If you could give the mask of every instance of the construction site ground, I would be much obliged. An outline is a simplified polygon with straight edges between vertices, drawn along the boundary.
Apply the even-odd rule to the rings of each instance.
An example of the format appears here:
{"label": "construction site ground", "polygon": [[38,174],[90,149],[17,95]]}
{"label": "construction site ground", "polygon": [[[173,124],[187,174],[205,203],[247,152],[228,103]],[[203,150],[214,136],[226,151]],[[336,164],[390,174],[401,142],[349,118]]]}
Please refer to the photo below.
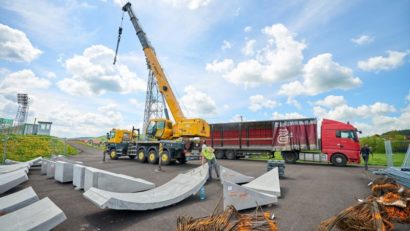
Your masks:
{"label": "construction site ground", "polygon": [[[303,163],[305,164],[286,165],[285,173],[286,177],[280,180],[282,195],[277,204],[270,207],[263,207],[264,210],[273,210],[279,225],[279,230],[293,230],[297,231],[314,229],[321,221],[336,214],[345,208],[356,203],[358,198],[363,198],[371,193],[367,185],[373,176],[359,167],[336,167],[329,165]],[[71,183],[61,184],[40,174],[40,168],[32,168],[29,173],[29,181],[13,189],[9,193],[17,191],[31,185],[40,198],[48,197],[64,211],[67,217],[66,221],[55,228],[55,230],[175,230],[177,217],[182,216],[204,217],[211,215],[222,195],[222,185],[217,179],[206,184],[206,200],[200,200],[198,195],[192,196],[176,205],[160,209],[148,211],[130,211],[104,210],[97,207],[82,196],[83,191],[76,191]],[[101,151],[93,148],[78,144],[71,144],[81,150],[80,154],[69,158],[82,161],[85,165],[144,179],[153,182],[158,186],[164,184],[180,173],[200,165],[200,161],[191,161],[184,165],[177,165],[163,166],[163,172],[155,172],[157,166],[128,159],[110,160],[107,156],[107,161],[103,164]],[[256,177],[266,172],[266,161],[230,160],[218,160],[219,164],[248,175]],[[254,210],[245,210],[249,212]]]}

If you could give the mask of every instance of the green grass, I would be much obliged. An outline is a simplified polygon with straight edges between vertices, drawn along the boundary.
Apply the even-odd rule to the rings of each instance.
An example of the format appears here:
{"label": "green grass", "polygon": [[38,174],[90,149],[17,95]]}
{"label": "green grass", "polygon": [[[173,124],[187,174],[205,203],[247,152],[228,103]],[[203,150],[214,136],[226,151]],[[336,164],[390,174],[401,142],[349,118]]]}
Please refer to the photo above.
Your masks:
{"label": "green grass", "polygon": [[[78,152],[78,150],[68,144],[67,144],[65,148],[64,141],[55,137],[39,135],[17,135],[13,134],[8,136],[6,158],[9,159],[19,161],[27,161],[34,158],[42,156],[43,157],[49,157],[54,154],[57,155],[76,155]],[[4,135],[0,134],[0,142],[1,151],[0,149],[1,156],[3,155],[4,141]]]}
{"label": "green grass", "polygon": [[87,142],[80,141],[76,141],[76,143],[88,146],[89,147],[90,147],[100,150],[105,151],[105,145],[101,145],[99,146],[87,143]]}
{"label": "green grass", "polygon": [[[386,155],[385,153],[374,153],[372,157],[372,155],[370,155],[368,164],[374,166],[387,166],[387,162]],[[393,162],[394,166],[401,166],[405,156],[405,153],[394,153],[393,156]],[[249,156],[248,160],[261,160],[265,161],[270,159],[268,155],[266,154],[255,154]],[[280,152],[275,152],[275,156],[274,160],[283,160],[282,155],[281,157]],[[363,159],[360,165],[364,165]],[[298,161],[301,162],[305,162],[303,161]]]}

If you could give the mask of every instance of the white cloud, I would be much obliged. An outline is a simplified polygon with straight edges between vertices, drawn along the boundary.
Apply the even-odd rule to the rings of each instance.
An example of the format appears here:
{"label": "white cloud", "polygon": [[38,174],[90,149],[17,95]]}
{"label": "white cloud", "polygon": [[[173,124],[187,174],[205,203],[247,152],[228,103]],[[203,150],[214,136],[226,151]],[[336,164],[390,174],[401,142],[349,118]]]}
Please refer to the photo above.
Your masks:
{"label": "white cloud", "polygon": [[300,110],[301,108],[302,110],[302,105],[295,99],[291,97],[288,97],[287,102],[287,104],[292,105],[296,108]]}
{"label": "white cloud", "polygon": [[23,0],[19,1],[5,0],[0,6],[0,7],[17,14],[18,21],[17,19],[18,26],[42,43],[45,46],[51,46],[55,49],[60,50],[67,49],[68,47],[77,46],[84,44],[95,34],[97,30],[85,30],[80,19],[79,13],[86,9],[92,8],[89,4],[75,0],[59,2],[53,1],[39,1]]}
{"label": "white cloud", "polygon": [[225,59],[221,61],[217,60],[213,60],[213,62],[211,63],[206,64],[206,70],[210,72],[215,72],[219,73],[228,71],[232,69],[234,65],[234,64],[233,60],[229,59]]}
{"label": "white cloud", "polygon": [[275,113],[272,113],[272,119],[276,120],[287,119],[293,119],[306,118],[305,116],[300,114],[296,112],[286,113],[282,114],[277,112],[273,112]]}
{"label": "white cloud", "polygon": [[404,59],[410,52],[408,51],[404,52],[394,51],[387,51],[388,55],[384,57],[382,56],[378,56],[372,57],[366,60],[360,61],[357,64],[360,69],[364,71],[370,71],[368,72],[375,71],[373,72],[386,71],[391,70],[397,68],[403,64],[404,63]]}
{"label": "white cloud", "polygon": [[355,38],[353,38],[350,40],[358,45],[370,44],[370,43],[374,41],[374,37],[372,37],[368,35],[361,35]]}
{"label": "white cloud", "polygon": [[26,62],[30,62],[38,57],[42,52],[42,51],[34,47],[33,46],[27,37],[25,33],[21,31],[0,23],[0,59],[10,61],[19,62],[23,61]]}
{"label": "white cloud", "polygon": [[250,104],[248,108],[252,111],[255,112],[265,108],[268,109],[272,109],[278,106],[280,104],[274,100],[271,100],[266,98],[262,95],[254,95],[249,98],[250,102]]}
{"label": "white cloud", "polygon": [[228,41],[224,40],[222,45],[221,48],[223,50],[229,49],[232,48],[232,44]]}
{"label": "white cloud", "polygon": [[407,101],[410,101],[410,90],[409,93],[406,98]]}
{"label": "white cloud", "polygon": [[66,60],[64,64],[67,71],[71,76],[60,81],[57,84],[60,89],[72,95],[101,95],[108,91],[119,92],[124,94],[139,91],[146,91],[146,83],[134,73],[130,71],[126,65],[117,64],[116,66],[112,65],[112,61],[114,56],[114,51],[102,45],[94,45],[84,50],[83,55],[76,55],[73,57]]}
{"label": "white cloud", "polygon": [[254,49],[256,42],[255,40],[248,40],[245,45],[242,49],[241,51],[244,55],[249,56],[253,56],[255,52]]}
{"label": "white cloud", "polygon": [[297,81],[292,82],[282,85],[279,94],[291,96],[306,94],[304,95],[314,95],[334,89],[349,89],[361,85],[362,81],[358,77],[354,76],[353,71],[349,68],[342,66],[338,63],[332,60],[332,55],[328,53],[321,54],[309,60],[303,69],[303,82]]}
{"label": "white cloud", "polygon": [[251,26],[247,26],[244,28],[244,32],[247,32],[245,33],[252,31],[252,27]]}
{"label": "white cloud", "polygon": [[328,95],[322,100],[316,101],[315,104],[320,106],[329,107],[327,108],[332,108],[344,105],[346,104],[346,102],[343,96]]}
{"label": "white cloud", "polygon": [[208,5],[212,0],[162,0],[163,2],[171,4],[174,7],[185,7],[191,10],[195,10]]}
{"label": "white cloud", "polygon": [[183,113],[188,117],[200,117],[214,115],[217,113],[217,107],[215,102],[210,96],[194,87],[190,85],[184,88],[184,90],[185,94],[181,97],[180,102],[183,109],[187,109]]}
{"label": "white cloud", "polygon": [[257,54],[255,58],[239,62],[233,70],[225,74],[224,77],[229,81],[235,84],[247,86],[256,86],[262,83],[274,83],[274,82],[287,80],[295,77],[301,72],[303,57],[302,51],[307,46],[302,42],[294,40],[295,35],[291,32],[282,24],[275,24],[269,27],[266,27],[261,31],[268,36],[269,40],[267,45],[255,53]]}

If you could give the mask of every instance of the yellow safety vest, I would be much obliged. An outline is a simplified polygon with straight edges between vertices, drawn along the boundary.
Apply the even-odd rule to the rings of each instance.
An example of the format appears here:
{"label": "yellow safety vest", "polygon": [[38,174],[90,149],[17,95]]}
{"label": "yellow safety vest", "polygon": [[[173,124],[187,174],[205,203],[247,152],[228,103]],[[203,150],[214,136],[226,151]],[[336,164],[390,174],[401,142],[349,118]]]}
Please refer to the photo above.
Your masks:
{"label": "yellow safety vest", "polygon": [[207,147],[204,151],[203,149],[203,153],[204,157],[208,160],[211,160],[215,158],[215,156],[210,147]]}

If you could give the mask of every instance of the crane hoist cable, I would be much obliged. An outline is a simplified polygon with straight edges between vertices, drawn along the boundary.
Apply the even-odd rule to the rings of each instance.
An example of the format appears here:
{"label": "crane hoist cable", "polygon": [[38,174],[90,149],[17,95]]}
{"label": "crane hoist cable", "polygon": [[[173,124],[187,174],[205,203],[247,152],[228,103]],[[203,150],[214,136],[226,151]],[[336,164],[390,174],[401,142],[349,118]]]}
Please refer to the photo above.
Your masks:
{"label": "crane hoist cable", "polygon": [[118,38],[116,48],[113,64],[114,65],[115,65],[117,57],[118,49],[119,49],[119,45],[121,38],[121,36],[123,28],[122,29],[124,15],[124,11],[123,10],[122,15],[120,26],[118,32]]}

